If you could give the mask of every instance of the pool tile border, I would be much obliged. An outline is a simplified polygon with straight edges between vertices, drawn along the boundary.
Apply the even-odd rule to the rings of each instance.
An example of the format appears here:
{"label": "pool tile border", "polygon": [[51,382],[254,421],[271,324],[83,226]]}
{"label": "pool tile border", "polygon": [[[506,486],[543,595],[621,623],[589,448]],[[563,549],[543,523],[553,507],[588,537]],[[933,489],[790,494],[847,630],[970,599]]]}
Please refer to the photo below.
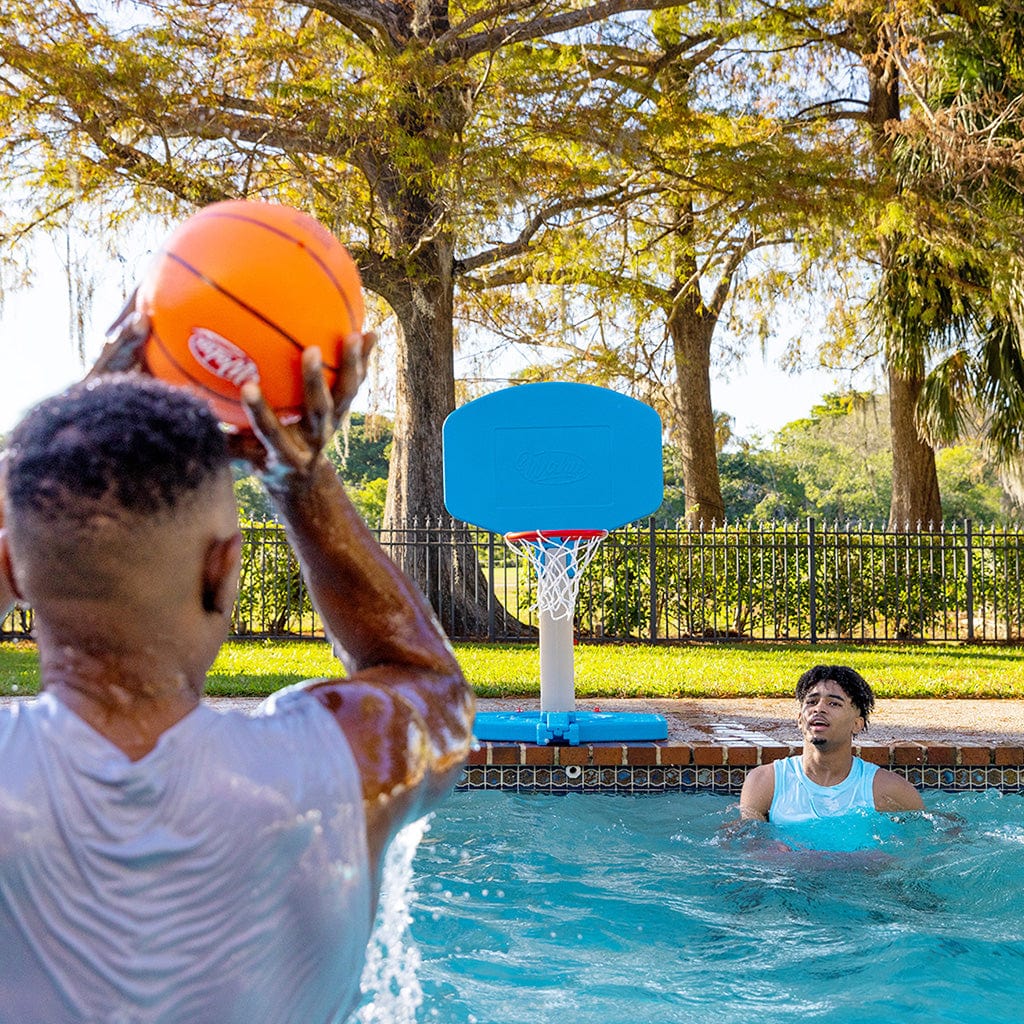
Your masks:
{"label": "pool tile border", "polygon": [[[654,794],[664,792],[706,792],[737,795],[750,768],[801,752],[800,744],[636,743],[598,743],[573,747],[487,742],[472,750],[457,789],[463,790],[506,790],[518,792]],[[963,791],[994,789],[1004,792],[1024,793],[1024,747],[906,743],[856,745],[856,754],[902,775],[918,788]]]}

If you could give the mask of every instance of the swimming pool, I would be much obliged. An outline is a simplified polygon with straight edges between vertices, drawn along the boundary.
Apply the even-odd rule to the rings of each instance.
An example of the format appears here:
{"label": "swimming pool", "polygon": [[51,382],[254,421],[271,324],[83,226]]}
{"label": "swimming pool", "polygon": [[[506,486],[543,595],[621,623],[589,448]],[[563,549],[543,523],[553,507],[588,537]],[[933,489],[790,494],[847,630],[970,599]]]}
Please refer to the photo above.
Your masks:
{"label": "swimming pool", "polygon": [[454,795],[429,824],[415,826],[395,844],[381,919],[364,979],[367,996],[355,1019],[361,1022],[467,1024],[695,1024],[779,1024],[798,1020],[917,1024],[1016,1024],[1024,1018],[1024,798],[996,793],[925,794],[931,817],[886,823],[855,852],[777,851],[770,826],[758,826],[758,837],[726,835],[719,826],[734,815],[735,798],[709,794],[638,797],[578,795],[559,797],[486,792]]}

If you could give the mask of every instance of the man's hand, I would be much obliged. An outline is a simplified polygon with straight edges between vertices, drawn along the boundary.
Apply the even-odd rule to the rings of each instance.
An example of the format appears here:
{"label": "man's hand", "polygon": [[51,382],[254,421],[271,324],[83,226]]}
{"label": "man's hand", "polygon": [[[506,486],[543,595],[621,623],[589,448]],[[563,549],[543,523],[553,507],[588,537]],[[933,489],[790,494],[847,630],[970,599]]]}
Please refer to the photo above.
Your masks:
{"label": "man's hand", "polygon": [[122,372],[145,371],[145,365],[142,350],[151,333],[149,319],[137,309],[136,301],[137,290],[133,290],[116,318],[104,334],[108,339],[97,360],[87,374],[86,380],[102,375]]}
{"label": "man's hand", "polygon": [[[364,380],[368,358],[377,339],[374,333],[352,333],[339,344],[339,366],[333,387],[328,389],[322,375],[322,356],[318,348],[305,349],[301,363],[306,406],[301,422],[285,427],[264,399],[256,383],[243,385],[240,400],[249,417],[253,432],[242,431],[228,435],[228,447],[233,458],[246,460],[270,483],[294,472],[305,472],[330,440]],[[150,335],[150,320],[137,307],[137,291],[133,291],[106,333],[108,341],[85,379],[120,372],[147,372],[142,349]]]}
{"label": "man's hand", "polygon": [[304,392],[304,413],[299,423],[284,426],[266,402],[257,384],[249,381],[241,388],[241,401],[252,426],[253,435],[242,433],[230,436],[229,448],[234,457],[248,460],[271,488],[293,474],[306,474],[331,438],[365,378],[367,362],[377,337],[371,333],[352,333],[339,344],[339,366],[333,387],[329,389],[322,373],[322,357],[318,347],[310,347],[303,352],[301,367]]}

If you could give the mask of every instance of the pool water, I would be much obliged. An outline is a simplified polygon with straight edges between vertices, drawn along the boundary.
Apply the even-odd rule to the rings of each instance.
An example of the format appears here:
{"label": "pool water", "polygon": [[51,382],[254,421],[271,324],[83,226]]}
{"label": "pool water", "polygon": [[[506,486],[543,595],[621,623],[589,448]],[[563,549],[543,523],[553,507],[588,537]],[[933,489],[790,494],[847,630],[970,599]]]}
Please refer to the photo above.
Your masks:
{"label": "pool water", "polygon": [[721,827],[735,816],[736,799],[702,793],[644,797],[459,793],[434,816],[400,837],[391,859],[383,909],[363,984],[367,994],[358,1021],[460,1024],[702,1024],[772,1024],[799,1020],[916,1024],[1019,1024],[1024,1012],[1024,798],[990,791],[972,794],[925,794],[930,814],[862,824],[854,849],[823,852],[768,825],[750,823],[737,833]]}

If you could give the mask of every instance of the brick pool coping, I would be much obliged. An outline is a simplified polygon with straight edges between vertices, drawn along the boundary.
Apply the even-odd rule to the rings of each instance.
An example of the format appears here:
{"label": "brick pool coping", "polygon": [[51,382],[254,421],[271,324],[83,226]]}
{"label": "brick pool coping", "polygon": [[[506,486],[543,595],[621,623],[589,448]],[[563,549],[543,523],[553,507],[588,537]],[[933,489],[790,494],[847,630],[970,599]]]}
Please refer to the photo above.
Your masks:
{"label": "brick pool coping", "polygon": [[[669,738],[665,742],[597,743],[570,746],[481,741],[471,752],[457,788],[550,793],[610,793],[709,792],[737,795],[750,768],[801,752],[802,744],[792,740],[791,702],[733,699],[718,701],[603,701],[605,708],[664,712],[668,716]],[[887,701],[872,718],[872,734],[880,730],[888,742],[867,742],[854,746],[858,756],[901,774],[918,788],[963,791],[990,789],[1024,794],[1024,701],[948,701],[932,699],[919,701]],[[251,711],[260,701],[252,698],[209,698],[210,704]],[[479,700],[479,710],[515,708],[529,701]],[[917,732],[919,738],[893,737],[896,721],[904,731]],[[27,698],[3,697],[0,704]]]}
{"label": "brick pool coping", "polygon": [[[523,792],[620,792],[624,793],[691,792],[738,793],[750,768],[802,752],[802,745],[782,742],[769,744],[697,742],[592,743],[575,746],[546,746],[524,743],[482,742],[471,751],[458,788],[462,790],[496,789]],[[856,755],[898,773],[920,789],[963,790],[997,789],[1004,792],[1024,792],[1024,745],[917,742],[854,745]]]}
{"label": "brick pool coping", "polygon": [[[750,768],[799,753],[803,748],[792,699],[700,698],[672,700],[633,699],[603,700],[599,710],[656,712],[666,717],[667,739],[657,742],[598,742],[573,746],[481,741],[471,753],[459,784],[461,789],[503,789],[524,792],[717,792],[737,795]],[[1006,792],[1024,792],[1024,702],[1012,699],[962,700],[928,698],[880,700],[854,751],[866,760],[896,772],[921,789],[963,790],[996,789]],[[479,699],[478,712],[536,710],[535,699]],[[578,710],[589,710],[580,700]]]}
{"label": "brick pool coping", "polygon": [[[753,767],[801,753],[802,745],[781,743],[772,745],[699,743],[597,743],[575,746],[498,742],[483,742],[470,753],[467,766],[620,766],[643,767],[656,766]],[[1024,768],[1024,746],[942,744],[903,742],[891,744],[862,744],[854,746],[854,752],[866,761],[891,769],[912,766],[950,767],[1012,766]]]}

